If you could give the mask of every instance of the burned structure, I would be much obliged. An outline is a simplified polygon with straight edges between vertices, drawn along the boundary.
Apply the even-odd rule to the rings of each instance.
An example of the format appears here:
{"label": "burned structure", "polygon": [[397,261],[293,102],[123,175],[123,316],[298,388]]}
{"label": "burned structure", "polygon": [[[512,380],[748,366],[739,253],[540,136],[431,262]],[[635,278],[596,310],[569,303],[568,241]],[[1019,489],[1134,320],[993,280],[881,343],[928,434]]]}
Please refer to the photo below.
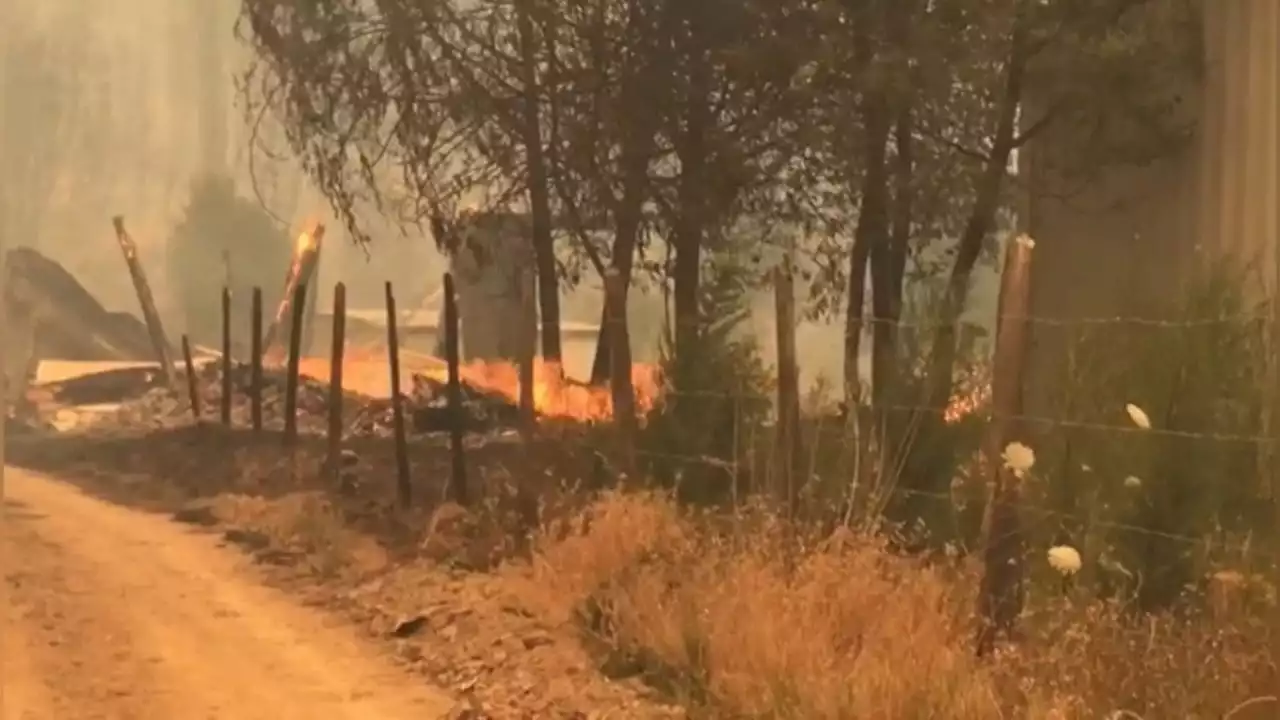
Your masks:
{"label": "burned structure", "polygon": [[[454,278],[460,317],[461,356],[465,360],[518,360],[525,343],[532,342],[537,329],[536,280],[528,216],[522,213],[496,211],[466,212],[447,228],[443,223],[434,223],[438,243],[449,259],[449,268]],[[444,335],[437,333],[435,355],[444,356]],[[444,328],[444,311],[442,302],[437,327]]]}
{"label": "burned structure", "polygon": [[42,357],[81,361],[147,361],[155,358],[145,323],[129,313],[108,311],[61,265],[31,248],[20,247],[8,251],[4,258],[4,309],[7,326],[3,344],[6,397],[13,404],[23,399]]}

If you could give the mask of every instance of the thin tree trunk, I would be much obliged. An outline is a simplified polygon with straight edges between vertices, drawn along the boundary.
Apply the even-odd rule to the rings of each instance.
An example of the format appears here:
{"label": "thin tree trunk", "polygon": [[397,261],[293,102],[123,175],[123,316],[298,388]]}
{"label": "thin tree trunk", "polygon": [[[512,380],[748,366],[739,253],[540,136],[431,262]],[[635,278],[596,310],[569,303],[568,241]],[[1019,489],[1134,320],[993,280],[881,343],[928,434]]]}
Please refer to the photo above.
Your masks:
{"label": "thin tree trunk", "polygon": [[1015,144],[1018,105],[1021,101],[1028,57],[1028,25],[1023,8],[1019,13],[1012,35],[1009,55],[1005,67],[1006,79],[999,119],[987,164],[979,180],[974,204],[960,241],[944,299],[941,321],[934,336],[929,373],[929,407],[936,411],[945,408],[953,389],[953,373],[957,352],[959,318],[966,306],[973,272],[987,236],[994,227],[1010,156]]}
{"label": "thin tree trunk", "polygon": [[675,328],[675,352],[678,362],[690,361],[699,341],[701,259],[707,220],[708,165],[710,158],[708,143],[711,121],[709,99],[711,78],[709,60],[700,45],[702,38],[701,33],[694,32],[690,54],[690,86],[685,98],[685,127],[677,146],[681,169],[677,193],[677,209],[672,238],[676,253],[673,272]]}
{"label": "thin tree trunk", "polygon": [[912,233],[912,216],[914,208],[914,163],[912,143],[913,111],[909,104],[900,109],[895,128],[895,144],[896,148],[892,228],[888,242],[874,249],[872,260],[873,312],[879,319],[874,328],[872,355],[872,401],[879,446],[882,478],[893,478],[901,462],[904,449],[904,422],[890,408],[900,383],[898,338],[902,312],[905,268],[908,247]]}
{"label": "thin tree trunk", "polygon": [[[881,445],[882,455],[895,453],[894,433],[890,431],[885,407],[898,382],[898,327],[901,317],[904,275],[908,245],[912,232],[912,216],[914,208],[914,151],[913,147],[914,115],[913,99],[909,93],[899,92],[896,97],[894,129],[893,195],[889,230],[884,241],[873,246],[871,261],[873,329],[872,368],[872,404],[878,408],[876,425],[882,434]],[[910,23],[916,4],[911,0],[898,0],[890,6],[886,20],[891,45],[907,56],[911,56]],[[909,76],[913,73],[906,61],[894,69]]]}
{"label": "thin tree trunk", "polygon": [[[628,25],[637,48],[632,64],[624,70],[621,91],[624,110],[621,117],[622,133],[621,164],[622,192],[614,211],[615,236],[612,251],[612,267],[618,271],[624,288],[629,288],[636,250],[638,246],[643,223],[643,207],[650,194],[650,164],[656,142],[655,136],[657,117],[654,111],[653,92],[655,79],[664,76],[664,67],[653,40],[661,36],[661,30],[652,26],[640,0],[627,2]],[[601,319],[591,377],[592,384],[602,384],[610,379],[612,344],[609,334],[612,296],[606,293],[601,313]]]}
{"label": "thin tree trunk", "polygon": [[[883,87],[878,85],[866,89],[858,109],[863,118],[862,158],[864,168],[857,225],[849,259],[844,338],[844,354],[843,377],[845,401],[850,411],[856,411],[860,397],[861,379],[859,370],[868,263],[874,245],[884,240],[887,234],[888,177],[886,168],[887,144],[890,127],[889,99]],[[876,63],[879,49],[875,44],[872,12],[863,12],[857,20],[861,26],[854,40],[854,76],[861,76]]]}
{"label": "thin tree trunk", "polygon": [[539,104],[540,94],[537,73],[536,40],[532,18],[531,0],[523,0],[517,4],[517,27],[520,38],[522,87],[524,107],[522,132],[527,162],[534,257],[537,275],[539,313],[541,322],[541,346],[543,361],[559,364],[562,359],[558,273],[555,259],[550,203],[550,181],[542,139],[541,116]]}
{"label": "thin tree trunk", "polygon": [[[615,214],[615,237],[612,255],[612,267],[617,270],[624,288],[630,286],[634,257],[639,240],[643,216],[643,205],[648,194],[650,157],[654,139],[651,126],[647,123],[637,123],[629,128],[623,168],[624,175],[622,196]],[[612,311],[610,294],[606,293],[591,378],[592,384],[602,384],[610,378],[611,341],[608,330]]]}

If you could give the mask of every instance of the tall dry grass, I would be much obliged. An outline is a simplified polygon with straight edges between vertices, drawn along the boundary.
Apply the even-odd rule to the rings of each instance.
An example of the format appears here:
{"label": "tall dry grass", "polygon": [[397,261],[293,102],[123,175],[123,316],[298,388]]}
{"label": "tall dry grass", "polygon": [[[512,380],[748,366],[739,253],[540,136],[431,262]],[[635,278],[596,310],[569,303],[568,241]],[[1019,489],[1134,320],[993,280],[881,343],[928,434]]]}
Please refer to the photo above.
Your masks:
{"label": "tall dry grass", "polygon": [[955,720],[1009,718],[1219,718],[1274,717],[1280,710],[1262,695],[1274,691],[1275,670],[1263,616],[1137,618],[1121,608],[1051,597],[1037,603],[1024,623],[1027,635],[1015,646],[985,663],[973,658],[970,609],[976,573],[961,562],[943,566],[892,555],[876,540],[843,532],[816,542],[801,538],[760,511],[726,520],[688,516],[660,496],[615,494],[602,500],[569,525],[544,534],[535,555],[533,572],[541,605],[557,620],[578,625],[608,672],[639,677],[680,699],[706,717],[825,720],[944,718]]}

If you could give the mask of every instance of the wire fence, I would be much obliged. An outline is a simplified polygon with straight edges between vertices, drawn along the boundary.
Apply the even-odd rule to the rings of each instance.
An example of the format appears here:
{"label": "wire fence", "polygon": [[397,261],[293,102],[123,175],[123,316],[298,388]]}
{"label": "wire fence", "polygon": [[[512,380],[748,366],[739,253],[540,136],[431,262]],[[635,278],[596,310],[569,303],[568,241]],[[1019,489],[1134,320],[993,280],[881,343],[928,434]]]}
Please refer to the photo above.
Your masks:
{"label": "wire fence", "polygon": [[[328,412],[349,415],[298,426],[298,375],[321,366],[285,361],[285,398],[264,421],[261,408],[254,412],[253,430],[283,426],[285,448],[297,444],[299,433],[328,433],[326,468],[339,468],[342,449],[360,432],[349,421],[352,376],[351,356],[366,364],[386,354],[392,397],[359,401],[385,405],[395,446],[398,502],[413,504],[416,471],[409,449],[420,432],[442,436],[430,445],[454,458],[443,497],[477,502],[489,436],[509,430],[569,458],[594,455],[606,458],[615,477],[646,478],[644,485],[670,489],[686,482],[724,483],[734,504],[763,496],[786,503],[788,494],[803,496],[808,520],[858,514],[865,528],[887,519],[894,505],[915,503],[915,515],[955,516],[992,502],[986,490],[1007,471],[998,452],[1011,440],[1026,443],[1040,456],[1016,498],[1017,535],[1042,550],[1067,531],[1070,543],[1141,546],[1144,541],[1167,543],[1168,563],[1182,562],[1184,554],[1238,563],[1280,565],[1279,528],[1262,520],[1275,516],[1267,461],[1278,440],[1268,429],[1264,393],[1247,383],[1209,383],[1197,389],[1197,409],[1247,401],[1258,417],[1200,417],[1167,422],[1170,399],[1142,391],[1152,418],[1136,423],[1126,406],[1144,402],[1112,384],[1105,397],[1083,385],[1066,389],[1073,394],[1094,393],[1087,411],[1044,403],[1031,407],[999,405],[999,367],[980,368],[946,404],[883,399],[842,409],[829,398],[797,416],[795,427],[787,427],[784,398],[785,371],[757,386],[735,377],[733,367],[693,388],[653,373],[598,387],[565,380],[556,368],[537,367],[533,346],[503,374],[484,362],[484,373],[460,358],[458,309],[448,306],[437,329],[448,352],[428,369],[406,350],[412,368],[402,364],[393,291],[387,286],[386,342],[355,347],[345,339],[346,305],[333,308],[327,368]],[[1183,333],[1216,326],[1239,328],[1271,320],[1257,312],[1178,320],[1116,316],[1062,319],[1018,313],[1006,307],[1000,327],[1088,329],[1136,327]],[[228,411],[227,393],[246,390],[225,380],[229,372],[244,376],[229,360],[217,362],[216,415],[228,427],[244,420]],[[996,543],[1011,533],[994,529],[983,538],[952,528],[944,532],[964,543]],[[623,390],[637,411],[635,426],[627,430],[613,409]],[[297,321],[277,336],[288,358],[301,353]],[[554,459],[516,468],[513,474],[546,475],[558,471]],[[1262,353],[1238,361],[1255,366],[1226,368],[1228,373],[1261,373],[1268,358]],[[415,374],[429,374],[438,397],[414,397]],[[262,406],[263,369],[257,368],[248,391],[252,405]],[[898,330],[936,332],[945,322],[896,322]],[[432,429],[414,426],[423,403],[436,405]],[[1189,507],[1175,507],[1180,492],[1200,498]],[[896,431],[893,453],[884,449],[889,426]],[[307,287],[302,282],[292,307],[302,308]],[[901,369],[918,382],[927,367]],[[1185,485],[1214,485],[1211,495]],[[993,445],[993,428],[1003,428],[1002,441]],[[1089,455],[1096,455],[1097,469],[1085,467]]]}

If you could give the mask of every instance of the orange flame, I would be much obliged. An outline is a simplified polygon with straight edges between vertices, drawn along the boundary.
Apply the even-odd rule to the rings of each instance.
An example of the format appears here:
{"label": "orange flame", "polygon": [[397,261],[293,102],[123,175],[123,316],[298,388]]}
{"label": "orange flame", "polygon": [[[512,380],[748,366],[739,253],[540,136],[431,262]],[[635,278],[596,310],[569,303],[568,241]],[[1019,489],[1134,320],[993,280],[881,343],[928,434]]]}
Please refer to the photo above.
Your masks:
{"label": "orange flame", "polygon": [[[584,385],[565,379],[558,365],[535,359],[533,396],[535,410],[543,416],[588,421],[608,420],[612,418],[612,398],[609,388]],[[347,390],[377,397],[390,396],[388,364],[384,351],[349,348],[343,363],[343,386]],[[473,361],[459,367],[461,381],[474,387],[496,393],[517,404],[520,398],[520,375],[518,366],[508,362]],[[410,377],[419,374],[440,382],[447,381],[447,365],[437,358],[406,352],[401,357],[401,392],[408,392],[411,387]],[[660,382],[657,367],[638,363],[631,369],[637,412],[644,413],[651,409],[659,398]],[[300,360],[300,374],[324,382],[328,382],[330,364],[327,359],[311,357]]]}
{"label": "orange flame", "polygon": [[312,249],[318,245],[317,237],[321,230],[320,224],[316,222],[309,222],[306,227],[311,229],[305,229],[300,232],[297,237],[294,244],[295,256],[301,255],[304,252]]}
{"label": "orange flame", "polygon": [[991,388],[989,384],[974,384],[959,388],[953,395],[948,405],[943,412],[943,418],[946,424],[955,424],[968,417],[983,410],[991,400]]}

